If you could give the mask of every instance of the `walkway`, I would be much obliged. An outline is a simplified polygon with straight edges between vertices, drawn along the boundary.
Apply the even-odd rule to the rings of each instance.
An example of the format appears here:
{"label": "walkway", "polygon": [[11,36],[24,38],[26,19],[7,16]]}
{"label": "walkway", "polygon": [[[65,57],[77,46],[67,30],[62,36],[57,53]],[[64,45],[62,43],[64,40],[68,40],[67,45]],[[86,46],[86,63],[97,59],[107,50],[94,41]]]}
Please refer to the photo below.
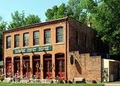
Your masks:
{"label": "walkway", "polygon": [[113,82],[105,83],[105,86],[120,86],[120,81],[115,81],[117,82]]}

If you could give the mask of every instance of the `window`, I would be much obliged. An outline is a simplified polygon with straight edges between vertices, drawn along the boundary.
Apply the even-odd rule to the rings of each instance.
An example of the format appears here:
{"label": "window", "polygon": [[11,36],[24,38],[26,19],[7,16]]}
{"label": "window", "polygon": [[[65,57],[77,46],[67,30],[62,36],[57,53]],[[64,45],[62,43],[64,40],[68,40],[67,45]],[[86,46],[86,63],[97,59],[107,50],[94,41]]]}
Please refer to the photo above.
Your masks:
{"label": "window", "polygon": [[19,47],[19,34],[18,34],[14,36],[14,47]]}
{"label": "window", "polygon": [[63,42],[63,27],[60,27],[56,29],[56,43],[61,42]]}
{"label": "window", "polygon": [[49,44],[51,39],[51,34],[50,29],[48,29],[44,31],[44,44]]}
{"label": "window", "polygon": [[33,45],[38,45],[39,43],[39,31],[35,31],[34,33],[33,31]]}
{"label": "window", "polygon": [[84,36],[85,48],[89,47],[88,46],[87,35]]}
{"label": "window", "polygon": [[28,46],[29,44],[29,34],[28,33],[24,33],[23,36],[23,46]]}
{"label": "window", "polygon": [[76,45],[79,45],[79,31],[76,31]]}
{"label": "window", "polygon": [[6,48],[11,48],[11,36],[7,36],[6,39]]}

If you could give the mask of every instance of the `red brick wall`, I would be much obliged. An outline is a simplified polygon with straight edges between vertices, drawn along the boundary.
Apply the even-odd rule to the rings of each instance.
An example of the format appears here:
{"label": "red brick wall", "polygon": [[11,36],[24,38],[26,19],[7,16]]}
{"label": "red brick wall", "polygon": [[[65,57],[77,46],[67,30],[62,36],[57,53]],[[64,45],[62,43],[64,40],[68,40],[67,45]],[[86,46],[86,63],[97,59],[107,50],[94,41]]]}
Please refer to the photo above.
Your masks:
{"label": "red brick wall", "polygon": [[[79,77],[84,78],[89,81],[96,80],[96,81],[100,81],[101,83],[101,70],[102,66],[101,68],[102,63],[101,65],[102,61],[101,63],[101,57],[99,56],[91,56],[88,54],[79,54],[79,52],[77,51],[73,52],[71,52],[69,53],[68,64],[68,69],[69,67],[68,72],[68,77],[69,75],[68,79],[72,79],[76,77]],[[73,55],[74,59],[74,63],[72,66],[70,63],[70,56]]]}
{"label": "red brick wall", "polygon": [[[89,52],[93,52],[93,45],[95,41],[95,38],[96,34],[95,30],[94,30],[87,26],[75,20],[71,19],[69,19],[69,47],[70,51],[79,51],[81,53]],[[76,31],[80,32],[79,33],[79,45],[76,45]],[[87,46],[85,49],[85,37],[86,35],[86,40]]]}

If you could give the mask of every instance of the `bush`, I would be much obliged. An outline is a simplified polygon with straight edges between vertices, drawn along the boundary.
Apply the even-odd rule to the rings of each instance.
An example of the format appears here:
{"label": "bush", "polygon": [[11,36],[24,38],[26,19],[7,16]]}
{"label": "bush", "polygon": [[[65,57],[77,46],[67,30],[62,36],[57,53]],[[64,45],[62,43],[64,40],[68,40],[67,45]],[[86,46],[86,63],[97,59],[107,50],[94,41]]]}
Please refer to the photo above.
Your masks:
{"label": "bush", "polygon": [[96,80],[92,80],[93,85],[94,83],[98,83],[97,82]]}

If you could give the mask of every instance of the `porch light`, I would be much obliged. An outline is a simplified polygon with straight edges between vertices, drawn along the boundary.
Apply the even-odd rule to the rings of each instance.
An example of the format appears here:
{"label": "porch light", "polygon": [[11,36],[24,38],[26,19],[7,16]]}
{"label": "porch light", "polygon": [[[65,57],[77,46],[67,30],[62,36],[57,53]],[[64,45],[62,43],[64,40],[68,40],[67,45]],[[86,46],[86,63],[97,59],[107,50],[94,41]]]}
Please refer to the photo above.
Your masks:
{"label": "porch light", "polygon": [[47,52],[44,48],[43,52],[46,54],[47,54]]}
{"label": "porch light", "polygon": [[35,53],[33,49],[31,52],[34,56],[34,52]]}
{"label": "porch light", "polygon": [[24,53],[22,51],[22,49],[20,53],[23,55]]}

